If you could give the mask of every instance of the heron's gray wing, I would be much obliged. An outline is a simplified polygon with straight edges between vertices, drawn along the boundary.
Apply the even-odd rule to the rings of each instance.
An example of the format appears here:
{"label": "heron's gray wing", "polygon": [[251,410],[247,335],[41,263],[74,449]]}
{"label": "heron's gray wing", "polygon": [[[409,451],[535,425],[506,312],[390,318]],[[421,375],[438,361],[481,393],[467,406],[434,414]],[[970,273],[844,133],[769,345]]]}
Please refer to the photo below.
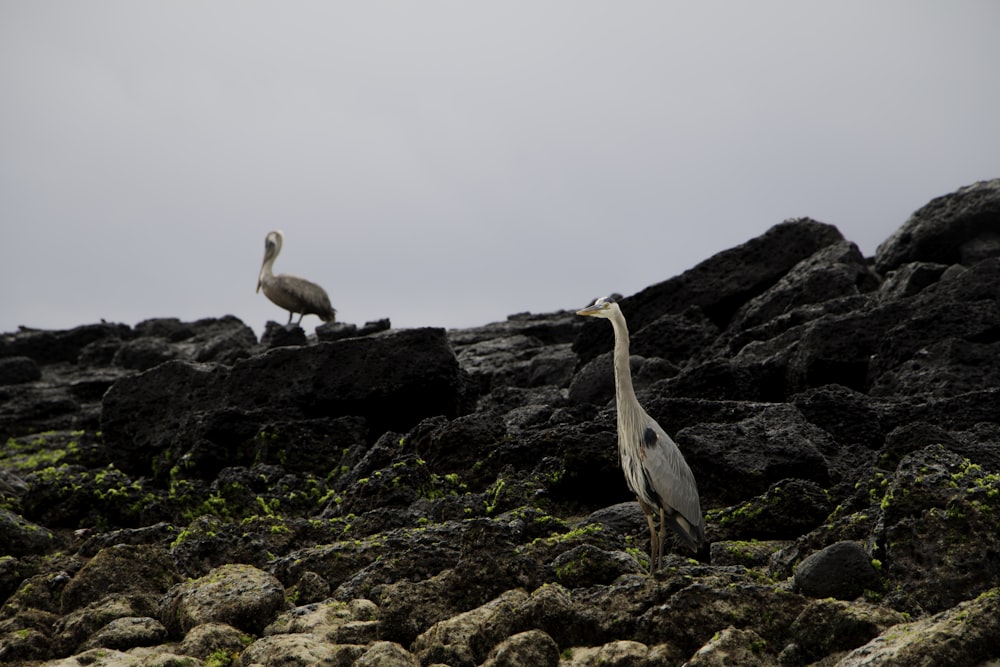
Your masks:
{"label": "heron's gray wing", "polygon": [[643,442],[641,443],[642,463],[648,484],[656,493],[668,514],[675,513],[683,517],[683,522],[674,517],[675,524],[674,528],[696,548],[704,539],[704,522],[696,482],[690,469],[678,447],[665,431],[650,417],[643,434]]}

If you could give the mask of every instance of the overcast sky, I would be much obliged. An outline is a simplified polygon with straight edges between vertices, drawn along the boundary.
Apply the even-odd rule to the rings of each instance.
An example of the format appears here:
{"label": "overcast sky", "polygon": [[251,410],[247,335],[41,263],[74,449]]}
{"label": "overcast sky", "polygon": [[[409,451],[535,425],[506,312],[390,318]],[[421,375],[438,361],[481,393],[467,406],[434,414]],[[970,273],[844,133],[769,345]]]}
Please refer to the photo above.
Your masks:
{"label": "overcast sky", "polygon": [[394,326],[470,326],[501,320],[511,313],[580,307],[597,295],[634,292],[674,275],[791,217],[807,216],[835,225],[867,255],[930,198],[1000,174],[1000,3],[995,0],[782,2],[497,1],[341,2],[0,0],[0,333],[19,327],[67,328],[104,319],[131,324],[153,317],[203,318],[234,314],[260,333],[268,319],[284,322],[288,315],[254,291],[267,231],[283,229],[286,245],[274,268],[324,285],[342,321],[357,323],[389,316]]}

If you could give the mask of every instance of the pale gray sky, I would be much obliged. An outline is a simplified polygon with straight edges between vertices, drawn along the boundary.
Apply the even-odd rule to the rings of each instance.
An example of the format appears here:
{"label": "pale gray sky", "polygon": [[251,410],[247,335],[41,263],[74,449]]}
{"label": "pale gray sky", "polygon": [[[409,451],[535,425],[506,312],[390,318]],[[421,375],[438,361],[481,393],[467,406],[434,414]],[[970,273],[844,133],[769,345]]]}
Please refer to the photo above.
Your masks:
{"label": "pale gray sky", "polygon": [[970,0],[684,2],[627,0],[346,2],[0,0],[0,224],[4,233],[0,280],[0,332],[27,326],[61,329],[104,319],[132,324],[151,317],[199,318],[234,314],[260,333],[268,318],[284,323],[287,315],[254,291],[266,232],[282,228],[286,245],[274,268],[323,284],[345,322],[390,318],[395,326],[470,326],[503,319],[510,313],[579,307],[596,295],[637,292],[792,217],[807,216],[835,225],[867,254],[930,198],[1000,173],[1000,1]]}

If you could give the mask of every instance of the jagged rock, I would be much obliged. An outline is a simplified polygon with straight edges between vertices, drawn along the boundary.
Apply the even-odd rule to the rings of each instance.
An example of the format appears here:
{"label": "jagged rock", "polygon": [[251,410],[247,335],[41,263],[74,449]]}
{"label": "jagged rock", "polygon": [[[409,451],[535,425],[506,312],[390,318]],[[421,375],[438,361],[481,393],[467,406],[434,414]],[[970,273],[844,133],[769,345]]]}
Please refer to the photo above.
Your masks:
{"label": "jagged rock", "polygon": [[871,558],[857,542],[843,541],[831,545],[803,560],[795,571],[795,585],[806,595],[818,598],[832,597],[843,600],[851,600],[863,594],[865,590],[879,591],[882,587],[882,583],[871,563]]}
{"label": "jagged rock", "polygon": [[[1000,537],[996,532],[995,513],[1000,491],[1000,474],[989,472],[939,445],[933,445],[904,457],[886,488],[880,503],[880,525],[876,536],[883,551],[881,556],[888,591],[885,602],[894,608],[911,613],[938,612],[1000,585]],[[931,573],[927,568],[928,562],[933,564]]]}
{"label": "jagged rock", "polygon": [[840,445],[846,446],[856,443],[875,451],[885,443],[885,436],[879,417],[878,411],[870,406],[868,397],[864,394],[840,385],[828,384],[823,386],[807,390],[794,396],[790,400],[810,423],[817,425],[831,435]]}
{"label": "jagged rock", "polygon": [[334,644],[307,634],[287,634],[264,637],[252,643],[240,656],[238,664],[243,667],[258,665],[353,665],[365,652],[365,647],[357,645]]}
{"label": "jagged rock", "polygon": [[153,336],[148,336],[131,340],[121,345],[111,361],[116,365],[131,370],[146,370],[177,357],[177,352],[165,339]]}
{"label": "jagged rock", "polygon": [[[453,417],[461,410],[461,385],[458,364],[441,329],[418,329],[301,347],[276,348],[263,355],[239,361],[230,369],[174,361],[117,382],[104,397],[102,421],[105,442],[110,454],[127,473],[150,474],[152,460],[162,477],[191,450],[190,439],[174,444],[178,431],[196,419],[206,423],[200,430],[208,450],[238,446],[281,412],[285,419],[310,419],[349,416],[365,417],[372,432],[408,428],[425,417],[441,414]],[[233,434],[225,428],[213,430],[213,421],[218,414],[238,414],[239,429]],[[218,455],[205,461],[208,475],[219,470]]]}
{"label": "jagged rock", "polygon": [[928,356],[923,351],[934,344],[951,338],[974,344],[989,345],[997,342],[1000,332],[997,323],[1000,318],[1000,258],[983,261],[953,279],[935,284],[908,301],[913,315],[895,324],[886,331],[886,337],[879,347],[872,368],[873,380],[909,361]]}
{"label": "jagged rock", "polygon": [[787,540],[758,540],[742,541],[714,540],[710,542],[710,561],[713,566],[725,566],[740,565],[750,568],[761,568],[766,569],[774,554],[790,544]]}
{"label": "jagged rock", "polygon": [[0,609],[0,621],[13,619],[23,613],[30,613],[45,612],[47,620],[55,621],[60,610],[59,596],[70,578],[69,574],[64,570],[35,574],[33,568],[25,568],[30,574],[24,578]]}
{"label": "jagged rock", "polygon": [[505,338],[491,339],[463,346],[457,352],[458,361],[482,391],[487,392],[503,386],[528,387],[551,385],[562,386],[568,383],[577,362],[569,344],[547,345],[538,339],[521,334],[517,334]]}
{"label": "jagged rock", "polygon": [[560,584],[572,588],[582,585],[609,584],[623,574],[634,574],[646,571],[633,557],[621,551],[610,552],[589,544],[580,545],[562,553],[550,564]]}
{"label": "jagged rock", "polygon": [[499,644],[492,650],[488,659],[483,663],[483,667],[558,667],[560,660],[559,648],[550,636],[539,630],[530,630],[513,635]]}
{"label": "jagged rock", "polygon": [[678,431],[675,438],[700,484],[715,490],[712,495],[729,501],[763,493],[772,484],[787,478],[810,480],[822,485],[829,483],[829,467],[823,452],[832,452],[837,448],[829,434],[806,421],[798,410],[790,405],[765,406],[756,416],[734,423],[705,423]]}
{"label": "jagged rock", "polygon": [[[1000,342],[983,344],[952,338],[932,344],[927,348],[919,351],[909,360],[899,365],[896,369],[885,372],[871,388],[871,396],[927,396],[948,397],[961,395],[985,386],[1000,386]],[[996,315],[1000,319],[1000,310]]]}
{"label": "jagged rock", "polygon": [[10,664],[19,664],[31,661],[47,660],[51,655],[51,639],[44,633],[34,628],[24,628],[14,632],[5,633],[0,639],[0,660]]}
{"label": "jagged rock", "polygon": [[927,618],[895,626],[866,644],[854,650],[836,664],[842,667],[869,667],[874,666],[915,667],[929,664],[952,665],[986,665],[998,658],[996,638],[1000,635],[1000,589],[993,588],[983,593],[976,599],[960,603],[952,608]]}
{"label": "jagged rock", "polygon": [[49,431],[75,429],[80,425],[83,406],[65,387],[49,387],[42,381],[15,386],[0,386],[0,438],[5,439],[29,434]]}
{"label": "jagged rock", "polygon": [[110,622],[90,637],[79,649],[84,650],[101,647],[122,650],[126,650],[139,646],[151,646],[162,643],[166,639],[167,633],[163,625],[154,618],[144,617],[122,617]]}
{"label": "jagged rock", "polygon": [[[272,321],[268,321],[265,326],[265,330],[261,338],[261,344],[268,349],[293,346],[303,346],[307,344],[308,340],[304,331],[299,325],[282,325]],[[332,325],[338,332],[348,328],[348,335],[337,336],[338,339],[353,336],[356,329],[353,325],[349,325],[333,323]]]}
{"label": "jagged rock", "polygon": [[418,659],[397,643],[383,641],[375,641],[368,645],[363,655],[354,662],[352,667],[420,667]]}
{"label": "jagged rock", "polygon": [[179,579],[173,564],[167,555],[160,548],[143,546],[118,545],[99,551],[67,584],[61,595],[62,612],[66,613],[96,601],[112,593],[123,593],[133,596],[145,596],[158,597]]}
{"label": "jagged rock", "polygon": [[766,492],[734,507],[724,508],[714,515],[711,527],[716,536],[711,539],[743,540],[752,539],[792,539],[811,530],[823,522],[833,509],[829,498],[820,485],[810,480],[794,479],[784,479],[770,485]]}
{"label": "jagged rock", "polygon": [[[836,227],[804,218],[784,222],[773,227],[764,234],[739,246],[719,253],[678,276],[649,287],[621,301],[631,331],[638,332],[663,315],[683,312],[692,306],[699,307],[719,329],[725,328],[741,306],[768,289],[797,264],[825,246],[844,241]],[[585,362],[612,347],[612,331],[604,323],[587,322],[573,348]]]}
{"label": "jagged rock", "polygon": [[[612,355],[608,352],[592,359],[576,372],[569,386],[569,399],[572,404],[587,403],[597,405],[604,405],[615,398],[615,380]],[[659,380],[672,377],[678,372],[675,366],[661,359],[648,359],[636,354],[630,356],[629,363],[635,389],[640,391],[649,387]]]}
{"label": "jagged rock", "polygon": [[274,577],[251,566],[232,564],[217,568],[201,578],[177,585],[167,593],[162,603],[163,610],[161,619],[173,637],[182,635],[198,625],[211,622],[228,624],[250,633],[259,634],[285,606],[284,589]]}
{"label": "jagged rock", "polygon": [[948,265],[929,262],[912,262],[901,265],[893,270],[888,272],[879,288],[879,296],[882,300],[887,301],[912,296],[940,280],[948,269]]}
{"label": "jagged rock", "polygon": [[692,360],[702,358],[720,334],[720,327],[708,317],[700,307],[693,306],[678,313],[671,312],[661,316],[643,327],[630,336],[630,351],[635,355],[658,358],[668,363],[668,368],[685,366]]}
{"label": "jagged rock", "polygon": [[360,329],[355,325],[351,324],[334,322],[324,323],[316,328],[316,336],[319,341],[333,341],[351,337],[371,335],[377,333],[390,330],[391,326],[389,318],[384,318],[379,320],[366,322]]}
{"label": "jagged rock", "polygon": [[821,248],[792,267],[776,284],[743,305],[737,313],[731,326],[740,329],[761,325],[784,313],[804,305],[820,303],[834,299],[872,291],[879,285],[878,279],[871,270],[856,245],[847,241],[841,241]]}
{"label": "jagged rock", "polygon": [[0,358],[0,385],[13,385],[31,382],[41,379],[41,371],[35,361],[28,357],[22,356],[14,356],[10,357]]}
{"label": "jagged rock", "polygon": [[903,225],[878,247],[875,258],[875,269],[883,274],[895,269],[904,263],[917,261],[971,265],[987,257],[1000,257],[1000,178],[963,187],[952,193],[938,197],[916,211]]}
{"label": "jagged rock", "polygon": [[149,617],[155,614],[157,610],[156,599],[120,593],[110,593],[87,605],[76,609],[60,618],[51,631],[53,652],[59,655],[67,655],[82,650],[81,646],[104,627],[117,619],[126,618]]}
{"label": "jagged rock", "polygon": [[75,463],[67,463],[57,467],[47,467],[26,476],[29,488],[22,500],[25,517],[55,527],[81,528],[93,525],[102,519],[111,526],[134,525],[138,519],[135,508],[144,494],[142,485],[112,466],[101,469],[90,469]]}
{"label": "jagged rock", "polygon": [[47,331],[22,328],[17,334],[4,334],[0,339],[0,358],[5,357],[23,356],[33,359],[37,364],[42,365],[63,362],[75,363],[82,349],[95,341],[103,339],[128,339],[132,337],[132,331],[127,325],[119,324],[102,323],[80,326],[69,330],[59,331]]}
{"label": "jagged rock", "polygon": [[544,345],[572,343],[584,325],[584,321],[571,310],[543,314],[525,313],[512,314],[504,321],[466,329],[449,330],[448,337],[458,353],[468,346],[489,340],[521,336],[540,341]]}
{"label": "jagged rock", "polygon": [[436,623],[415,639],[411,648],[422,664],[441,662],[457,667],[475,667],[487,659],[489,651],[511,633],[514,626],[516,609],[529,597],[524,591],[514,590],[506,592],[497,598],[475,609]]}
{"label": "jagged rock", "polygon": [[194,657],[205,661],[212,656],[225,656],[231,660],[241,653],[251,638],[242,631],[227,624],[221,623],[204,623],[191,628],[180,642],[178,648],[180,654]]}
{"label": "jagged rock", "polygon": [[282,613],[262,632],[266,636],[284,634],[310,634],[335,644],[367,644],[377,639],[379,610],[375,604],[366,599],[356,599],[349,602],[331,600],[298,607]]}
{"label": "jagged rock", "polygon": [[729,626],[716,635],[704,646],[696,652],[686,664],[690,667],[723,667],[731,665],[738,665],[750,667],[764,667],[774,664],[775,658],[766,641],[751,630],[742,630]]}
{"label": "jagged rock", "polygon": [[6,509],[0,508],[0,543],[4,544],[3,551],[4,555],[23,556],[30,554],[41,554],[51,547],[55,538],[51,531],[43,527],[33,523]]}
{"label": "jagged rock", "polygon": [[810,664],[834,653],[851,650],[865,644],[890,628],[905,621],[905,615],[868,603],[859,603],[826,599],[812,601],[794,621],[790,633],[796,641],[781,649],[782,657],[789,658],[794,655],[797,659],[784,661],[783,664]]}

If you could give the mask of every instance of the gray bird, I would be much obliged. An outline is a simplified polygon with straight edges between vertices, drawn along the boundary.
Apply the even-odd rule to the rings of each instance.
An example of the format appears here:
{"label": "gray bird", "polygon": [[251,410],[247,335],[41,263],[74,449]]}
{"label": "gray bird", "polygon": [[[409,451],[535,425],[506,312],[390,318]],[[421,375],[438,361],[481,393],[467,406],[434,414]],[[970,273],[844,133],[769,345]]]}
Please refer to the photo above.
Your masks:
{"label": "gray bird", "polygon": [[293,314],[300,313],[297,324],[300,324],[305,314],[315,314],[327,322],[334,322],[336,313],[325,290],[317,284],[296,276],[284,274],[274,275],[272,268],[274,262],[281,250],[283,242],[282,231],[272,231],[267,236],[265,242],[265,251],[256,291],[263,289],[265,296],[276,305],[289,311],[289,319],[286,325],[291,323]]}
{"label": "gray bird", "polygon": [[614,330],[615,342],[613,355],[616,391],[618,445],[620,460],[629,488],[636,494],[639,505],[645,513],[650,532],[651,548],[650,572],[657,570],[662,559],[667,526],[675,531],[691,549],[697,551],[704,539],[704,524],[696,482],[692,473],[676,444],[653,418],[649,416],[639,403],[634,392],[629,363],[629,335],[625,318],[619,306],[612,297],[602,297],[586,308],[576,311],[578,315],[598,317],[610,320]]}

